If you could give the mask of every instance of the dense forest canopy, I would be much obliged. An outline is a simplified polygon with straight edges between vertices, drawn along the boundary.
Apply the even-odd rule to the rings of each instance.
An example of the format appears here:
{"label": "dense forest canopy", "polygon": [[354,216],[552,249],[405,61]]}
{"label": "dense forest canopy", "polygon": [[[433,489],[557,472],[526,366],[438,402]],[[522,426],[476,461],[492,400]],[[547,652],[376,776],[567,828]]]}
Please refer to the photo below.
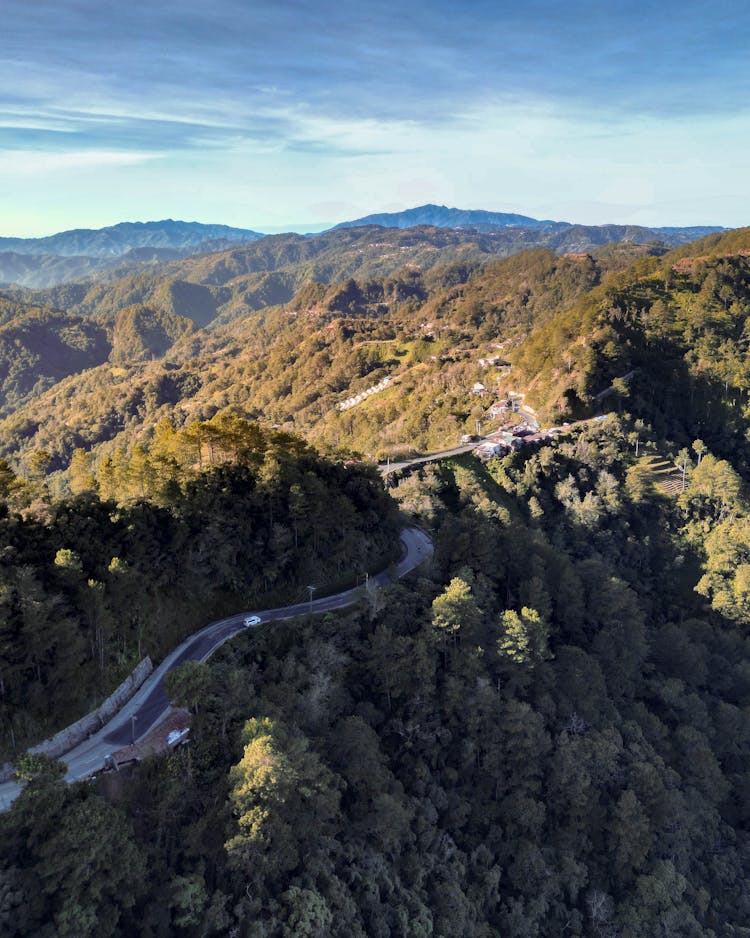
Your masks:
{"label": "dense forest canopy", "polygon": [[139,444],[104,461],[96,474],[83,450],[75,453],[70,477],[73,494],[62,500],[50,499],[42,464],[29,480],[18,479],[5,465],[0,482],[4,498],[0,520],[0,749],[6,756],[82,715],[115,687],[147,653],[156,661],[209,619],[245,608],[272,606],[284,600],[294,601],[311,581],[330,588],[368,570],[385,566],[397,549],[398,515],[370,469],[325,461],[301,440],[226,415],[208,423],[194,422],[181,432],[164,423],[148,450]]}
{"label": "dense forest canopy", "polygon": [[[637,468],[630,423],[614,418],[533,453],[527,450],[484,465],[469,457],[420,471],[393,490],[404,508],[432,524],[436,540],[435,562],[418,577],[349,612],[285,624],[234,640],[203,668],[189,748],[143,765],[129,780],[107,777],[96,786],[63,786],[51,765],[31,764],[24,793],[2,821],[5,852],[1,914],[9,935],[170,935],[553,936],[566,931],[583,936],[742,935],[749,914],[747,778],[750,760],[746,579],[725,557],[748,514],[741,478],[700,444],[686,456],[685,488],[673,496]],[[659,445],[648,426],[636,429],[648,455]]]}
{"label": "dense forest canopy", "polygon": [[[747,230],[708,238],[673,252],[629,245],[569,258],[538,250],[498,261],[467,257],[338,277],[307,277],[282,304],[199,329],[180,313],[129,295],[120,325],[124,352],[20,403],[2,425],[7,463],[0,465],[1,696],[5,751],[19,750],[100,699],[146,651],[159,658],[195,627],[223,611],[295,597],[313,577],[334,586],[391,557],[402,517],[416,519],[433,533],[434,559],[400,584],[367,593],[348,610],[242,633],[208,661],[170,679],[172,700],[193,710],[190,744],[124,773],[67,787],[54,761],[19,756],[22,795],[0,819],[0,931],[11,936],[191,936],[379,938],[623,938],[748,936],[750,884],[750,531],[747,349],[750,237]],[[401,475],[387,494],[373,469],[343,449],[372,453],[445,444],[488,415],[488,403],[512,387],[548,421],[609,413],[484,464],[470,454]],[[113,308],[61,313],[114,329]],[[393,381],[347,412],[335,405],[386,377]],[[294,426],[324,445],[328,458],[285,429]],[[241,271],[212,268],[221,287]],[[471,393],[481,379],[490,398]]]}

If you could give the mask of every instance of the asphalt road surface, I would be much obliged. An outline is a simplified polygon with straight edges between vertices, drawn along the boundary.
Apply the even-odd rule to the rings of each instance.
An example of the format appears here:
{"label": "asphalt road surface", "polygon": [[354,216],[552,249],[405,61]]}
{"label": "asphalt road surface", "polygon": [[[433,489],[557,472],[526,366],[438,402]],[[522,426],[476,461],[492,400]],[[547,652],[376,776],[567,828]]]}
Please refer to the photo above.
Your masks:
{"label": "asphalt road surface", "polygon": [[[105,757],[111,752],[143,737],[168,714],[170,706],[162,678],[173,668],[187,661],[204,661],[228,640],[245,629],[244,620],[250,616],[258,616],[261,621],[253,629],[270,622],[289,619],[306,614],[317,614],[349,606],[362,597],[362,590],[360,586],[334,595],[279,608],[259,611],[251,610],[211,623],[187,639],[156,668],[139,690],[101,730],[71,750],[61,758],[68,766],[67,781],[75,781],[89,777],[103,766]],[[402,555],[395,567],[395,577],[402,577],[418,566],[432,554],[433,546],[430,538],[420,528],[405,528],[401,533]],[[20,790],[16,782],[0,783],[0,811],[8,808]],[[394,578],[390,568],[370,578],[371,583],[386,585]]]}
{"label": "asphalt road surface", "polygon": [[480,444],[481,440],[439,452],[398,462],[392,462],[388,464],[382,464],[378,465],[378,469],[382,476],[386,476],[393,472],[409,468],[413,466],[438,461],[463,454],[471,451],[477,448]]}

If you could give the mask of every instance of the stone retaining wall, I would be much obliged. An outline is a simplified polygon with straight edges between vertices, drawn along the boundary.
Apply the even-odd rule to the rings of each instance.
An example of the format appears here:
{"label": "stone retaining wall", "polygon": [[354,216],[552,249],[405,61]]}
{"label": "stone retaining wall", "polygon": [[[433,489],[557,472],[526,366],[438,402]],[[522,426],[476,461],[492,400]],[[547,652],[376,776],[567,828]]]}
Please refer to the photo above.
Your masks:
{"label": "stone retaining wall", "polygon": [[[43,753],[53,758],[58,758],[76,746],[101,728],[136,692],[153,670],[151,659],[147,656],[122,683],[98,708],[59,732],[54,736],[29,749],[33,753]],[[0,770],[0,782],[9,780],[13,775],[14,769],[11,763],[6,763]]]}

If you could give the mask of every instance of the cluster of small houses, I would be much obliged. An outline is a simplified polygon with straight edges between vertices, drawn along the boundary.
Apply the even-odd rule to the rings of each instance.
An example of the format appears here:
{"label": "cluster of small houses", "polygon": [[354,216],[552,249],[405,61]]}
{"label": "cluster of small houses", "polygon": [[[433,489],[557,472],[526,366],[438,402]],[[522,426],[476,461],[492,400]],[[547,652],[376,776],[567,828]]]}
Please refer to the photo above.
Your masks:
{"label": "cluster of small houses", "polygon": [[389,376],[385,376],[379,383],[368,388],[357,395],[347,399],[337,405],[338,410],[345,411],[357,405],[370,396],[386,389],[391,383],[393,379]]}
{"label": "cluster of small houses", "polygon": [[[548,441],[562,434],[569,432],[571,424],[565,423],[560,427],[553,427],[541,430],[538,424],[523,423],[513,426],[505,426],[490,434],[475,448],[474,453],[478,458],[485,460],[504,455],[511,451],[519,449],[524,446]],[[601,414],[588,421],[581,421],[578,423],[597,423],[607,421],[609,414]],[[510,402],[506,405],[497,405],[505,410],[517,409],[516,402]],[[462,442],[468,442],[472,437],[462,438]]]}
{"label": "cluster of small houses", "polygon": [[558,427],[547,430],[536,429],[526,424],[521,424],[510,428],[502,428],[488,436],[474,451],[475,455],[485,460],[519,449],[523,446],[545,441],[562,432]]}
{"label": "cluster of small houses", "polygon": [[[475,455],[481,459],[486,460],[519,449],[523,446],[545,441],[565,431],[556,427],[541,431],[538,424],[531,424],[524,422],[516,425],[506,425],[491,433],[478,445],[474,451]],[[519,408],[519,398],[510,398],[494,404],[489,408],[488,415],[491,419],[495,419],[507,413],[518,412]],[[467,435],[461,438],[461,443],[469,443],[477,438]]]}

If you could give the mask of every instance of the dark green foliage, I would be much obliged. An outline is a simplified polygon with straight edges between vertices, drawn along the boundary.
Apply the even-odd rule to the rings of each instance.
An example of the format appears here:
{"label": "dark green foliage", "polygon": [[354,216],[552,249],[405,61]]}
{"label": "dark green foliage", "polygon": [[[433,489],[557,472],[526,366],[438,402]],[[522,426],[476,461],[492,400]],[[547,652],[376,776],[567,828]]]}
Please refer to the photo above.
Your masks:
{"label": "dark green foliage", "polygon": [[[28,502],[38,491],[39,483],[12,484],[0,523],[0,744],[5,752],[22,747],[83,714],[115,687],[147,653],[157,660],[198,627],[219,614],[270,606],[306,595],[306,583],[337,585],[361,570],[382,567],[397,548],[398,516],[372,471],[324,461],[301,440],[227,416],[208,424],[191,423],[183,432],[162,426],[150,453],[139,446],[99,467],[98,480],[82,466],[80,495],[59,501]],[[202,694],[188,686],[180,696],[189,707],[198,708]]]}
{"label": "dark green foliage", "polygon": [[122,934],[122,919],[134,905],[143,887],[145,869],[142,853],[135,841],[131,823],[120,810],[110,805],[86,786],[68,787],[55,775],[36,773],[25,787],[10,813],[0,817],[0,932],[9,938],[33,935],[42,938],[104,938]]}
{"label": "dark green foliage", "polygon": [[20,782],[24,782],[33,786],[49,783],[64,778],[65,772],[65,766],[60,762],[40,753],[27,752],[18,757],[15,764],[15,779]]}
{"label": "dark green foliage", "polygon": [[107,359],[110,348],[106,329],[99,323],[86,317],[44,310],[23,311],[21,316],[0,327],[0,414],[7,414],[32,397],[36,396],[67,376],[99,365]]}
{"label": "dark green foliage", "polygon": [[208,688],[210,679],[206,665],[195,661],[188,661],[171,670],[165,675],[164,682],[167,693],[171,702],[175,705],[188,708],[196,712]]}
{"label": "dark green foliage", "polygon": [[[750,708],[749,639],[696,594],[698,531],[690,500],[679,503],[653,490],[634,502],[623,485],[633,458],[628,425],[613,420],[546,449],[483,465],[469,459],[424,471],[437,531],[432,575],[392,587],[379,599],[344,613],[243,634],[200,670],[200,694],[189,748],[142,766],[129,783],[105,787],[134,818],[134,840],[121,843],[148,864],[149,881],[141,885],[135,858],[128,900],[115,908],[123,934],[136,920],[143,935],[349,936],[559,936],[741,936],[748,914],[750,734],[745,729]],[[2,879],[5,908],[18,901],[28,876],[40,876],[50,861],[46,853],[7,863]],[[101,903],[104,926],[114,918],[109,899],[79,885],[81,909]],[[13,831],[23,824],[31,785],[6,822]],[[737,495],[731,511],[743,517],[744,503]]]}
{"label": "dark green foliage", "polygon": [[701,436],[715,451],[740,453],[744,448],[750,386],[746,349],[750,326],[750,230],[743,229],[723,235],[714,235],[658,258],[643,258],[581,298],[579,302],[530,334],[513,356],[523,383],[533,381],[535,398],[553,419],[598,409],[626,409],[650,420],[660,435],[686,442]]}

